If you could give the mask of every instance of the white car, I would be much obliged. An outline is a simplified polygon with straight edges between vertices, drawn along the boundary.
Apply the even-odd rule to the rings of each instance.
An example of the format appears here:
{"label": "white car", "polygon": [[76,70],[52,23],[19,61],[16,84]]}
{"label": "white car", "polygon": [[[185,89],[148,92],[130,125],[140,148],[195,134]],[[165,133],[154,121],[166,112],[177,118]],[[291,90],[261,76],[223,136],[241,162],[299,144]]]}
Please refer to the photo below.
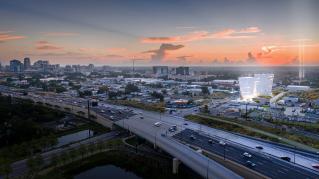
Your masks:
{"label": "white car", "polygon": [[251,158],[253,156],[247,152],[244,152],[243,155],[245,157]]}
{"label": "white car", "polygon": [[225,146],[227,144],[223,141],[219,141],[219,144]]}
{"label": "white car", "polygon": [[158,127],[161,126],[162,123],[161,122],[157,122],[153,124],[155,125],[154,126]]}

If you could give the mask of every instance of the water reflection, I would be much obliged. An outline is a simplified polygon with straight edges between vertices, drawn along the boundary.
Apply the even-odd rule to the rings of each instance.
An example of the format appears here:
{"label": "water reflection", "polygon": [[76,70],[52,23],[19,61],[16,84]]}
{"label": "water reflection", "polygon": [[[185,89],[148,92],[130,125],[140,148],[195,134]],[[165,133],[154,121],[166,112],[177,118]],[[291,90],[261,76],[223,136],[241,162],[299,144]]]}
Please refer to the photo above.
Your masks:
{"label": "water reflection", "polygon": [[114,179],[141,179],[141,177],[139,177],[132,172],[122,169],[113,165],[103,165],[105,166],[100,166],[92,168],[74,176],[74,179],[86,179],[90,178],[95,179],[103,179],[107,178]]}

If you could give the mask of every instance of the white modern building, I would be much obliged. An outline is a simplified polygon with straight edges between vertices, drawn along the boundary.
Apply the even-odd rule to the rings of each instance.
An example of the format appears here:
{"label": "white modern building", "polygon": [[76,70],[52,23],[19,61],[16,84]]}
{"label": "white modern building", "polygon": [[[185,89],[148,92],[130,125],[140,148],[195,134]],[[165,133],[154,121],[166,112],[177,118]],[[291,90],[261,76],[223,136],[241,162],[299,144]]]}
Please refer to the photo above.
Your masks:
{"label": "white modern building", "polygon": [[302,91],[306,91],[310,90],[310,87],[309,86],[305,86],[293,85],[288,85],[287,88],[287,90],[293,92]]}
{"label": "white modern building", "polygon": [[273,84],[274,74],[255,74],[254,76],[256,84],[256,95],[259,96],[263,95],[270,96],[272,95],[272,86]]}
{"label": "white modern building", "polygon": [[272,94],[272,86],[273,82],[274,74],[255,74],[254,77],[239,77],[240,94],[241,94],[242,99],[247,100],[251,100],[251,99],[256,97],[265,95],[266,96],[271,96]]}
{"label": "white modern building", "polygon": [[254,98],[255,96],[256,87],[255,86],[255,81],[254,77],[239,77],[240,92],[241,96],[244,100]]}

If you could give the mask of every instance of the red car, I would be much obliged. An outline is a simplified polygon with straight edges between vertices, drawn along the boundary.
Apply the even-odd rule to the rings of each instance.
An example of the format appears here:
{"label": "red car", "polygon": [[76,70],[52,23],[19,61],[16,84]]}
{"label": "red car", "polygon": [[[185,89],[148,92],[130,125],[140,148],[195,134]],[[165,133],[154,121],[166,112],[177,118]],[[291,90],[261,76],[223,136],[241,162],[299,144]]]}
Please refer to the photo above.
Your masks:
{"label": "red car", "polygon": [[312,167],[318,169],[319,169],[319,164],[313,164]]}

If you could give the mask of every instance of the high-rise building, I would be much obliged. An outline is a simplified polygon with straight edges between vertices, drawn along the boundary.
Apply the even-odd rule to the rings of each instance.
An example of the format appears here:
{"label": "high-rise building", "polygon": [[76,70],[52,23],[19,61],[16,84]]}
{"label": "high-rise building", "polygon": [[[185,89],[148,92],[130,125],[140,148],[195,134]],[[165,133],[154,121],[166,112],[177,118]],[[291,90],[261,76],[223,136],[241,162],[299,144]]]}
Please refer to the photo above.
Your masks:
{"label": "high-rise building", "polygon": [[24,70],[27,70],[31,68],[31,63],[30,58],[26,57],[25,59],[24,57]]}
{"label": "high-rise building", "polygon": [[256,95],[259,96],[265,95],[266,96],[270,96],[272,93],[272,88],[274,76],[274,74],[255,74],[254,76],[255,80],[256,90]]}
{"label": "high-rise building", "polygon": [[44,72],[47,71],[49,65],[49,61],[41,60],[37,60],[39,61],[36,61],[33,65],[36,69]]}
{"label": "high-rise building", "polygon": [[168,75],[168,66],[153,66],[153,74],[157,77],[167,77]]}
{"label": "high-rise building", "polygon": [[254,77],[239,77],[238,80],[239,80],[240,90],[241,97],[246,100],[247,99],[251,99],[255,97],[255,81]]}
{"label": "high-rise building", "polygon": [[11,60],[10,63],[10,71],[12,72],[19,73],[17,72],[22,72],[24,67],[23,65],[24,64],[19,61],[20,60],[13,59],[15,60]]}
{"label": "high-rise building", "polygon": [[189,75],[189,67],[185,67],[181,66],[182,67],[177,67],[176,70],[176,75]]}
{"label": "high-rise building", "polygon": [[272,74],[255,74],[254,77],[239,77],[240,93],[242,98],[246,100],[248,100],[256,97],[265,95],[266,96],[271,96],[272,94],[272,87],[274,75]]}

